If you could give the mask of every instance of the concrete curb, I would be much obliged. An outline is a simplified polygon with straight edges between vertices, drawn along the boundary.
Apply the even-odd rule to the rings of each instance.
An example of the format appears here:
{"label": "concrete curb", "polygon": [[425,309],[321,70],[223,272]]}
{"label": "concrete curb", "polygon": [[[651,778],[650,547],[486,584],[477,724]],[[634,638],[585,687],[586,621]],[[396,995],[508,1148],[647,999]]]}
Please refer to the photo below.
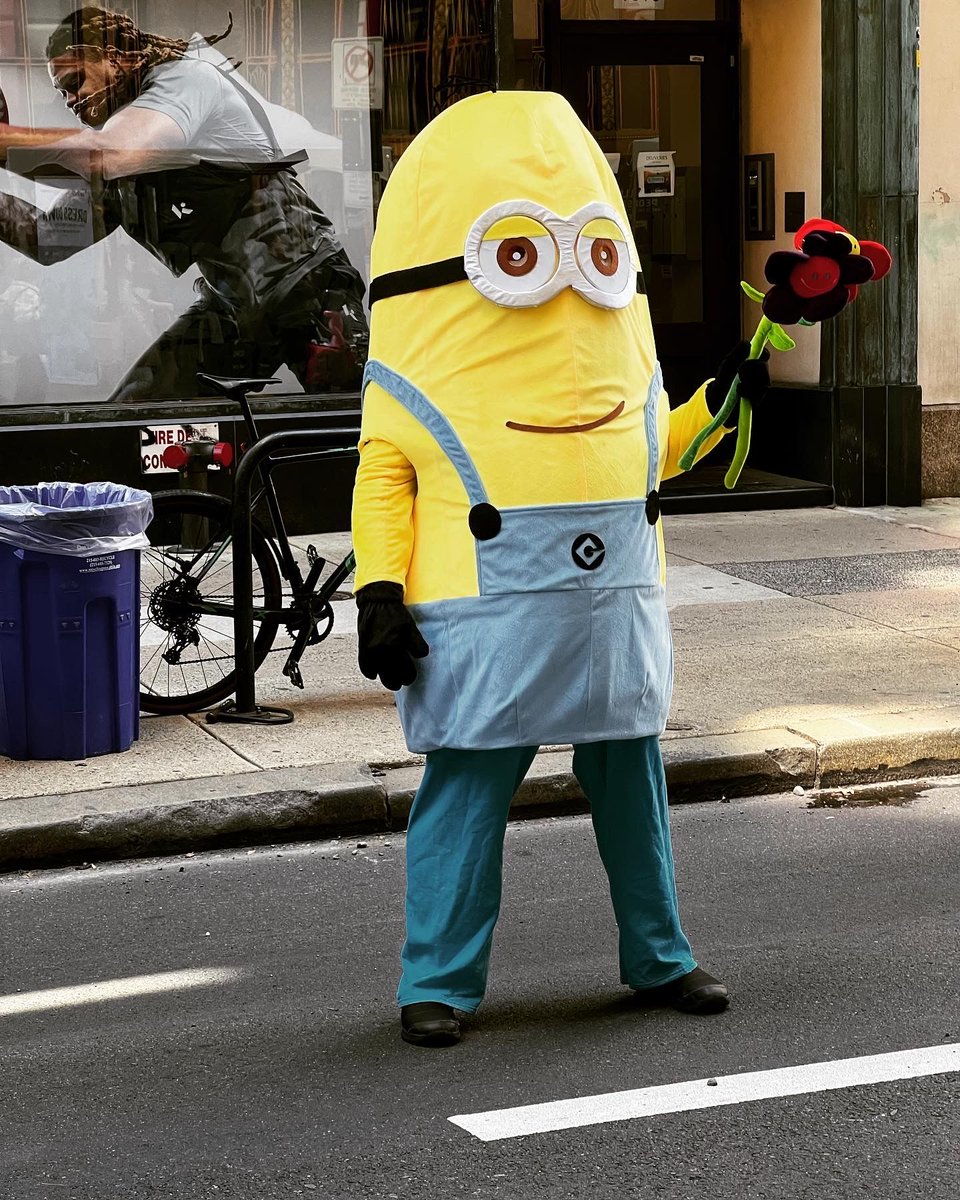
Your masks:
{"label": "concrete curb", "polygon": [[[359,832],[403,830],[422,771],[420,764],[378,769],[365,764],[338,763],[311,767],[262,770],[241,774],[0,802],[0,871],[254,843],[278,842]],[[664,738],[662,744],[670,803],[719,801],[791,790],[799,785],[805,790],[960,773],[960,718],[960,714],[939,712],[935,728],[924,722],[931,714],[903,714],[898,727],[851,736],[850,722],[840,719],[801,731],[778,728],[719,735]],[[541,751],[515,799],[510,816],[517,819],[587,811],[586,801],[572,772],[570,748]]]}

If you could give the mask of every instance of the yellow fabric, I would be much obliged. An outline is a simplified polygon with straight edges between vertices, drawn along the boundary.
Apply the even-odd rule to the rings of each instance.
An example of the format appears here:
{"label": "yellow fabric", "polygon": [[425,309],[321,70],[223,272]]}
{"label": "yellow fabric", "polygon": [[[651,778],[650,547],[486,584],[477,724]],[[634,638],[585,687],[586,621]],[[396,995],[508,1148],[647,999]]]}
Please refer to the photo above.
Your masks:
{"label": "yellow fabric", "polygon": [[[465,281],[379,301],[372,310],[370,356],[409,379],[450,421],[477,468],[492,503],[499,508],[634,498],[646,495],[647,465],[644,406],[657,361],[647,298],[641,294],[619,311],[594,306],[569,289],[536,308],[500,308]],[[610,203],[630,230],[619,190],[599,147],[564,99],[556,94],[507,91],[464,99],[439,116],[415,139],[395,168],[381,203],[371,257],[373,277],[462,255],[466,236],[477,217],[493,205],[516,199],[533,200],[565,218],[596,199]],[[379,579],[402,583],[407,603],[478,595],[475,543],[468,526],[470,502],[458,475],[429,432],[391,396],[372,383],[365,394],[353,518],[357,589]],[[690,401],[671,412],[662,392],[658,412],[661,476],[677,475],[679,456],[711,418],[701,389]],[[588,432],[545,433],[511,430],[506,423],[565,427],[598,421],[623,403],[621,415]],[[719,431],[702,449],[704,455],[724,436]]]}

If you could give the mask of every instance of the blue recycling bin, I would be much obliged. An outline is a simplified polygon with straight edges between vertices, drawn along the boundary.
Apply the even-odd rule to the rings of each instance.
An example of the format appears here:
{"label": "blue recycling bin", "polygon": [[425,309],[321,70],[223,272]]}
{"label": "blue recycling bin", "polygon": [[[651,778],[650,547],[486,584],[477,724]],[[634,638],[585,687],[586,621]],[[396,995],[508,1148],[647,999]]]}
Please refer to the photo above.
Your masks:
{"label": "blue recycling bin", "polygon": [[152,499],[147,492],[110,483],[43,483],[29,487],[0,487],[0,754],[16,759],[79,759],[128,749],[139,734],[139,550],[148,544],[145,531],[152,516]]}

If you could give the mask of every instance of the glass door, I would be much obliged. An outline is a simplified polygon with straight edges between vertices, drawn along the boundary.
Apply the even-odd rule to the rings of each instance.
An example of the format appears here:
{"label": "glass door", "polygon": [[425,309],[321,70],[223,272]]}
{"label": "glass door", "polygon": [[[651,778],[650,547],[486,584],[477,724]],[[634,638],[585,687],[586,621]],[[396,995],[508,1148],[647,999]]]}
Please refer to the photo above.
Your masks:
{"label": "glass door", "polygon": [[589,21],[565,19],[555,7],[547,28],[548,86],[564,94],[597,139],[618,180],[640,255],[661,362],[672,403],[682,403],[705,378],[713,375],[719,359],[740,338],[740,270],[738,80],[735,33],[719,24],[666,25],[643,21]]}

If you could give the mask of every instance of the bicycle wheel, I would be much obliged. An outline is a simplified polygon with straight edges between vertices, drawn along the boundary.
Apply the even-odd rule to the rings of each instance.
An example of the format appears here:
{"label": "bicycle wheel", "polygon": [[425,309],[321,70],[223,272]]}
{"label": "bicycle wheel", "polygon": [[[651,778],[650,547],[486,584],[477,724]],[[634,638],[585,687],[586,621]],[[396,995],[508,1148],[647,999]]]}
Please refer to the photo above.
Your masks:
{"label": "bicycle wheel", "polygon": [[[200,710],[227,698],[235,691],[233,603],[232,507],[227,500],[201,492],[173,491],[154,495],[154,515],[147,531],[151,546],[141,552],[140,611],[141,656],[140,705],[144,711],[162,714],[181,714]],[[273,552],[262,528],[255,521],[252,526],[253,588],[254,608],[279,610],[282,599],[281,577]],[[275,619],[255,621],[254,657],[259,668],[274,641],[280,623]]]}

